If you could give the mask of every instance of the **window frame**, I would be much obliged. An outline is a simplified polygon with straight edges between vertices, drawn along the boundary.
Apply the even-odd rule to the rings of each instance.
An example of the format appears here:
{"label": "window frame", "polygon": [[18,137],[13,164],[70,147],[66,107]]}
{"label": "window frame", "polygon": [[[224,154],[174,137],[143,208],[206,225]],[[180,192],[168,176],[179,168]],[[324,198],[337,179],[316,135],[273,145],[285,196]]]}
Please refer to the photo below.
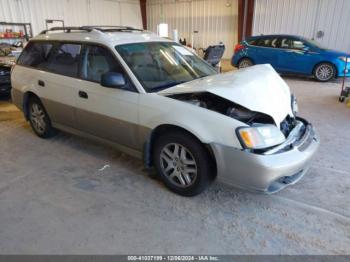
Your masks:
{"label": "window frame", "polygon": [[51,44],[52,46],[47,56],[47,58],[49,57],[52,51],[55,47],[55,42],[53,41],[47,41],[43,40],[43,41],[42,41],[33,40],[29,41],[25,48],[24,48],[19,56],[16,61],[16,65],[25,67],[30,68],[37,70],[45,71],[46,72],[48,70],[27,65],[21,64],[17,64],[24,55],[24,52],[27,48],[28,50],[28,44],[33,44],[42,42],[43,43],[47,44]]}
{"label": "window frame", "polygon": [[[118,49],[119,46],[127,45],[131,44],[156,43],[170,43],[172,44],[182,46],[179,44],[171,41],[167,41],[165,40],[163,41],[145,41],[137,42],[121,43],[114,46],[114,48],[116,52],[120,57],[119,61],[120,60],[122,61],[126,64],[124,68],[124,70],[126,66],[130,71],[130,73],[135,79],[134,81],[138,83],[142,89],[143,92],[147,94],[148,93],[156,93],[159,91],[151,92],[150,92],[147,90],[142,82],[132,69],[130,68],[128,64],[120,53]],[[195,54],[194,55],[196,56],[205,63],[211,68],[213,67],[206,61],[202,58]]]}
{"label": "window frame", "polygon": [[[115,63],[119,65],[123,72],[124,77],[126,81],[126,83],[127,89],[121,88],[115,88],[113,89],[118,89],[126,91],[134,92],[139,93],[139,92],[135,86],[134,82],[131,79],[125,68],[118,58],[109,47],[99,43],[89,42],[83,42],[81,51],[84,52],[87,46],[95,46],[100,47],[106,50],[111,56]],[[82,61],[83,57],[81,56],[79,65],[78,74],[78,78],[82,80],[99,84],[102,88],[107,88],[102,86],[100,82],[89,79],[86,79],[81,76],[82,66]]]}
{"label": "window frame", "polygon": [[[81,53],[82,53],[86,45],[92,45],[99,46],[105,49],[110,53],[113,58],[121,67],[124,73],[124,77],[129,85],[129,89],[117,88],[113,88],[125,91],[140,93],[140,91],[136,88],[135,84],[128,73],[124,65],[120,61],[120,60],[113,51],[113,49],[106,45],[100,43],[87,41],[64,40],[52,40],[39,39],[31,40],[30,39],[29,43],[33,43],[42,42],[50,44],[50,42],[53,46],[49,53],[49,54],[56,48],[58,44],[81,44]],[[100,82],[85,79],[80,76],[81,68],[81,61],[82,57],[81,55],[78,64],[77,76],[67,76],[62,74],[56,73],[46,69],[41,69],[27,65],[17,64],[16,65],[28,68],[58,75],[68,77],[99,84],[103,88],[108,88],[102,86]],[[23,54],[23,50],[17,60],[18,61]]]}
{"label": "window frame", "polygon": [[53,46],[49,53],[48,59],[49,65],[50,63],[52,58],[51,56],[53,52],[56,52],[59,46],[70,44],[73,45],[80,45],[80,55],[79,59],[77,63],[77,70],[76,74],[72,76],[52,71],[50,69],[42,70],[44,71],[55,74],[67,77],[76,78],[78,78],[78,73],[80,70],[81,60],[81,56],[83,45],[80,43],[68,41],[53,41]]}

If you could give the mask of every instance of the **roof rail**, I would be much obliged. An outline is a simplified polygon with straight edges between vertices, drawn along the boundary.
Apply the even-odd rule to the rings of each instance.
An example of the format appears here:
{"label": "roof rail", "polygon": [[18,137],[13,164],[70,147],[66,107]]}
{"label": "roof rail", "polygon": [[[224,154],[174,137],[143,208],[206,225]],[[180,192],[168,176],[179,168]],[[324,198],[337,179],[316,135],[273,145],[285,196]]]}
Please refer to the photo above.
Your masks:
{"label": "roof rail", "polygon": [[55,27],[45,30],[44,30],[39,34],[46,34],[47,32],[54,31],[64,31],[65,33],[69,33],[73,30],[78,31],[85,31],[90,32],[94,30],[97,30],[103,32],[121,32],[136,31],[140,31],[141,32],[145,30],[141,29],[137,29],[132,27],[124,26],[105,26],[102,25],[98,26],[90,26],[70,27]]}
{"label": "roof rail", "polygon": [[91,26],[83,26],[83,28],[88,28],[93,29],[104,32],[112,32],[129,31],[144,31],[143,29],[139,29],[127,26],[120,26],[102,25],[95,25]]}
{"label": "roof rail", "polygon": [[40,34],[40,35],[42,34],[46,34],[47,32],[54,31],[65,31],[63,32],[69,33],[73,30],[80,31],[85,31],[90,32],[95,28],[85,27],[55,27],[45,30],[43,30]]}

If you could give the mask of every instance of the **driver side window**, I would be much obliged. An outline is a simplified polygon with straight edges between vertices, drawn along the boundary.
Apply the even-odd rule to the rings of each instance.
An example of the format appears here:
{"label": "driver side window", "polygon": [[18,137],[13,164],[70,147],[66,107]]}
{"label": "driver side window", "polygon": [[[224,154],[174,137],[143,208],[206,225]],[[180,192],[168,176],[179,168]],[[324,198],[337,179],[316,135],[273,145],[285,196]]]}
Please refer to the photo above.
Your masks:
{"label": "driver side window", "polygon": [[281,41],[280,48],[287,49],[303,50],[305,47],[305,45],[301,40],[297,39],[287,38],[283,38],[279,41]]}
{"label": "driver side window", "polygon": [[124,74],[124,73],[119,63],[115,60],[114,56],[110,52],[110,51],[103,47],[95,45],[86,45],[83,51],[82,58],[82,63],[80,72],[81,78],[86,80],[95,82],[100,83],[102,75],[108,72],[115,72],[119,73]]}
{"label": "driver side window", "polygon": [[303,50],[305,48],[305,44],[300,40],[296,39],[294,39],[291,41],[292,47],[292,49],[301,50]]}

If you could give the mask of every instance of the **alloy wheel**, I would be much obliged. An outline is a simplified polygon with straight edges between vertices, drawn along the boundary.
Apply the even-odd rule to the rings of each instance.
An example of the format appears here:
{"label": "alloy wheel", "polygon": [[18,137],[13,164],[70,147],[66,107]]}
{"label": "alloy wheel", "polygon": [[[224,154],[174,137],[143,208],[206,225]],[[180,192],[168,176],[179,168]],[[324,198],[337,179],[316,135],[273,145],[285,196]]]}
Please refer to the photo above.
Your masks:
{"label": "alloy wheel", "polygon": [[195,160],[192,154],[187,148],[180,144],[176,143],[170,143],[165,146],[162,150],[160,154],[160,160],[162,172],[169,181],[176,186],[184,188],[191,186],[195,182],[197,175],[197,165]]}
{"label": "alloy wheel", "polygon": [[334,74],[334,70],[332,66],[327,64],[323,64],[319,66],[318,66],[316,70],[316,75],[317,79],[321,80],[322,81],[326,81],[330,80],[333,76]]}
{"label": "alloy wheel", "polygon": [[45,116],[45,112],[42,107],[38,104],[37,103],[33,103],[31,106],[30,111],[30,119],[33,125],[33,126],[38,133],[43,134],[45,131],[46,127]]}
{"label": "alloy wheel", "polygon": [[238,68],[241,68],[239,69],[249,67],[253,65],[251,61],[248,59],[244,59],[240,61],[239,64]]}

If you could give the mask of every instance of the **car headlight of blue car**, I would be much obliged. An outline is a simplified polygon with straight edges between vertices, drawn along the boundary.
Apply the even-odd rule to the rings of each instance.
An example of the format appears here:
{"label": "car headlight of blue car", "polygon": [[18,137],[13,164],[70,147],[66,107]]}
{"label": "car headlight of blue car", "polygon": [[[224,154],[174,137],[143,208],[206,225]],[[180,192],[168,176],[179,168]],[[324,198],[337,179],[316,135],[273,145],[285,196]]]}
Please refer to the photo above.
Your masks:
{"label": "car headlight of blue car", "polygon": [[338,58],[344,62],[350,63],[350,57],[349,57],[342,56]]}

